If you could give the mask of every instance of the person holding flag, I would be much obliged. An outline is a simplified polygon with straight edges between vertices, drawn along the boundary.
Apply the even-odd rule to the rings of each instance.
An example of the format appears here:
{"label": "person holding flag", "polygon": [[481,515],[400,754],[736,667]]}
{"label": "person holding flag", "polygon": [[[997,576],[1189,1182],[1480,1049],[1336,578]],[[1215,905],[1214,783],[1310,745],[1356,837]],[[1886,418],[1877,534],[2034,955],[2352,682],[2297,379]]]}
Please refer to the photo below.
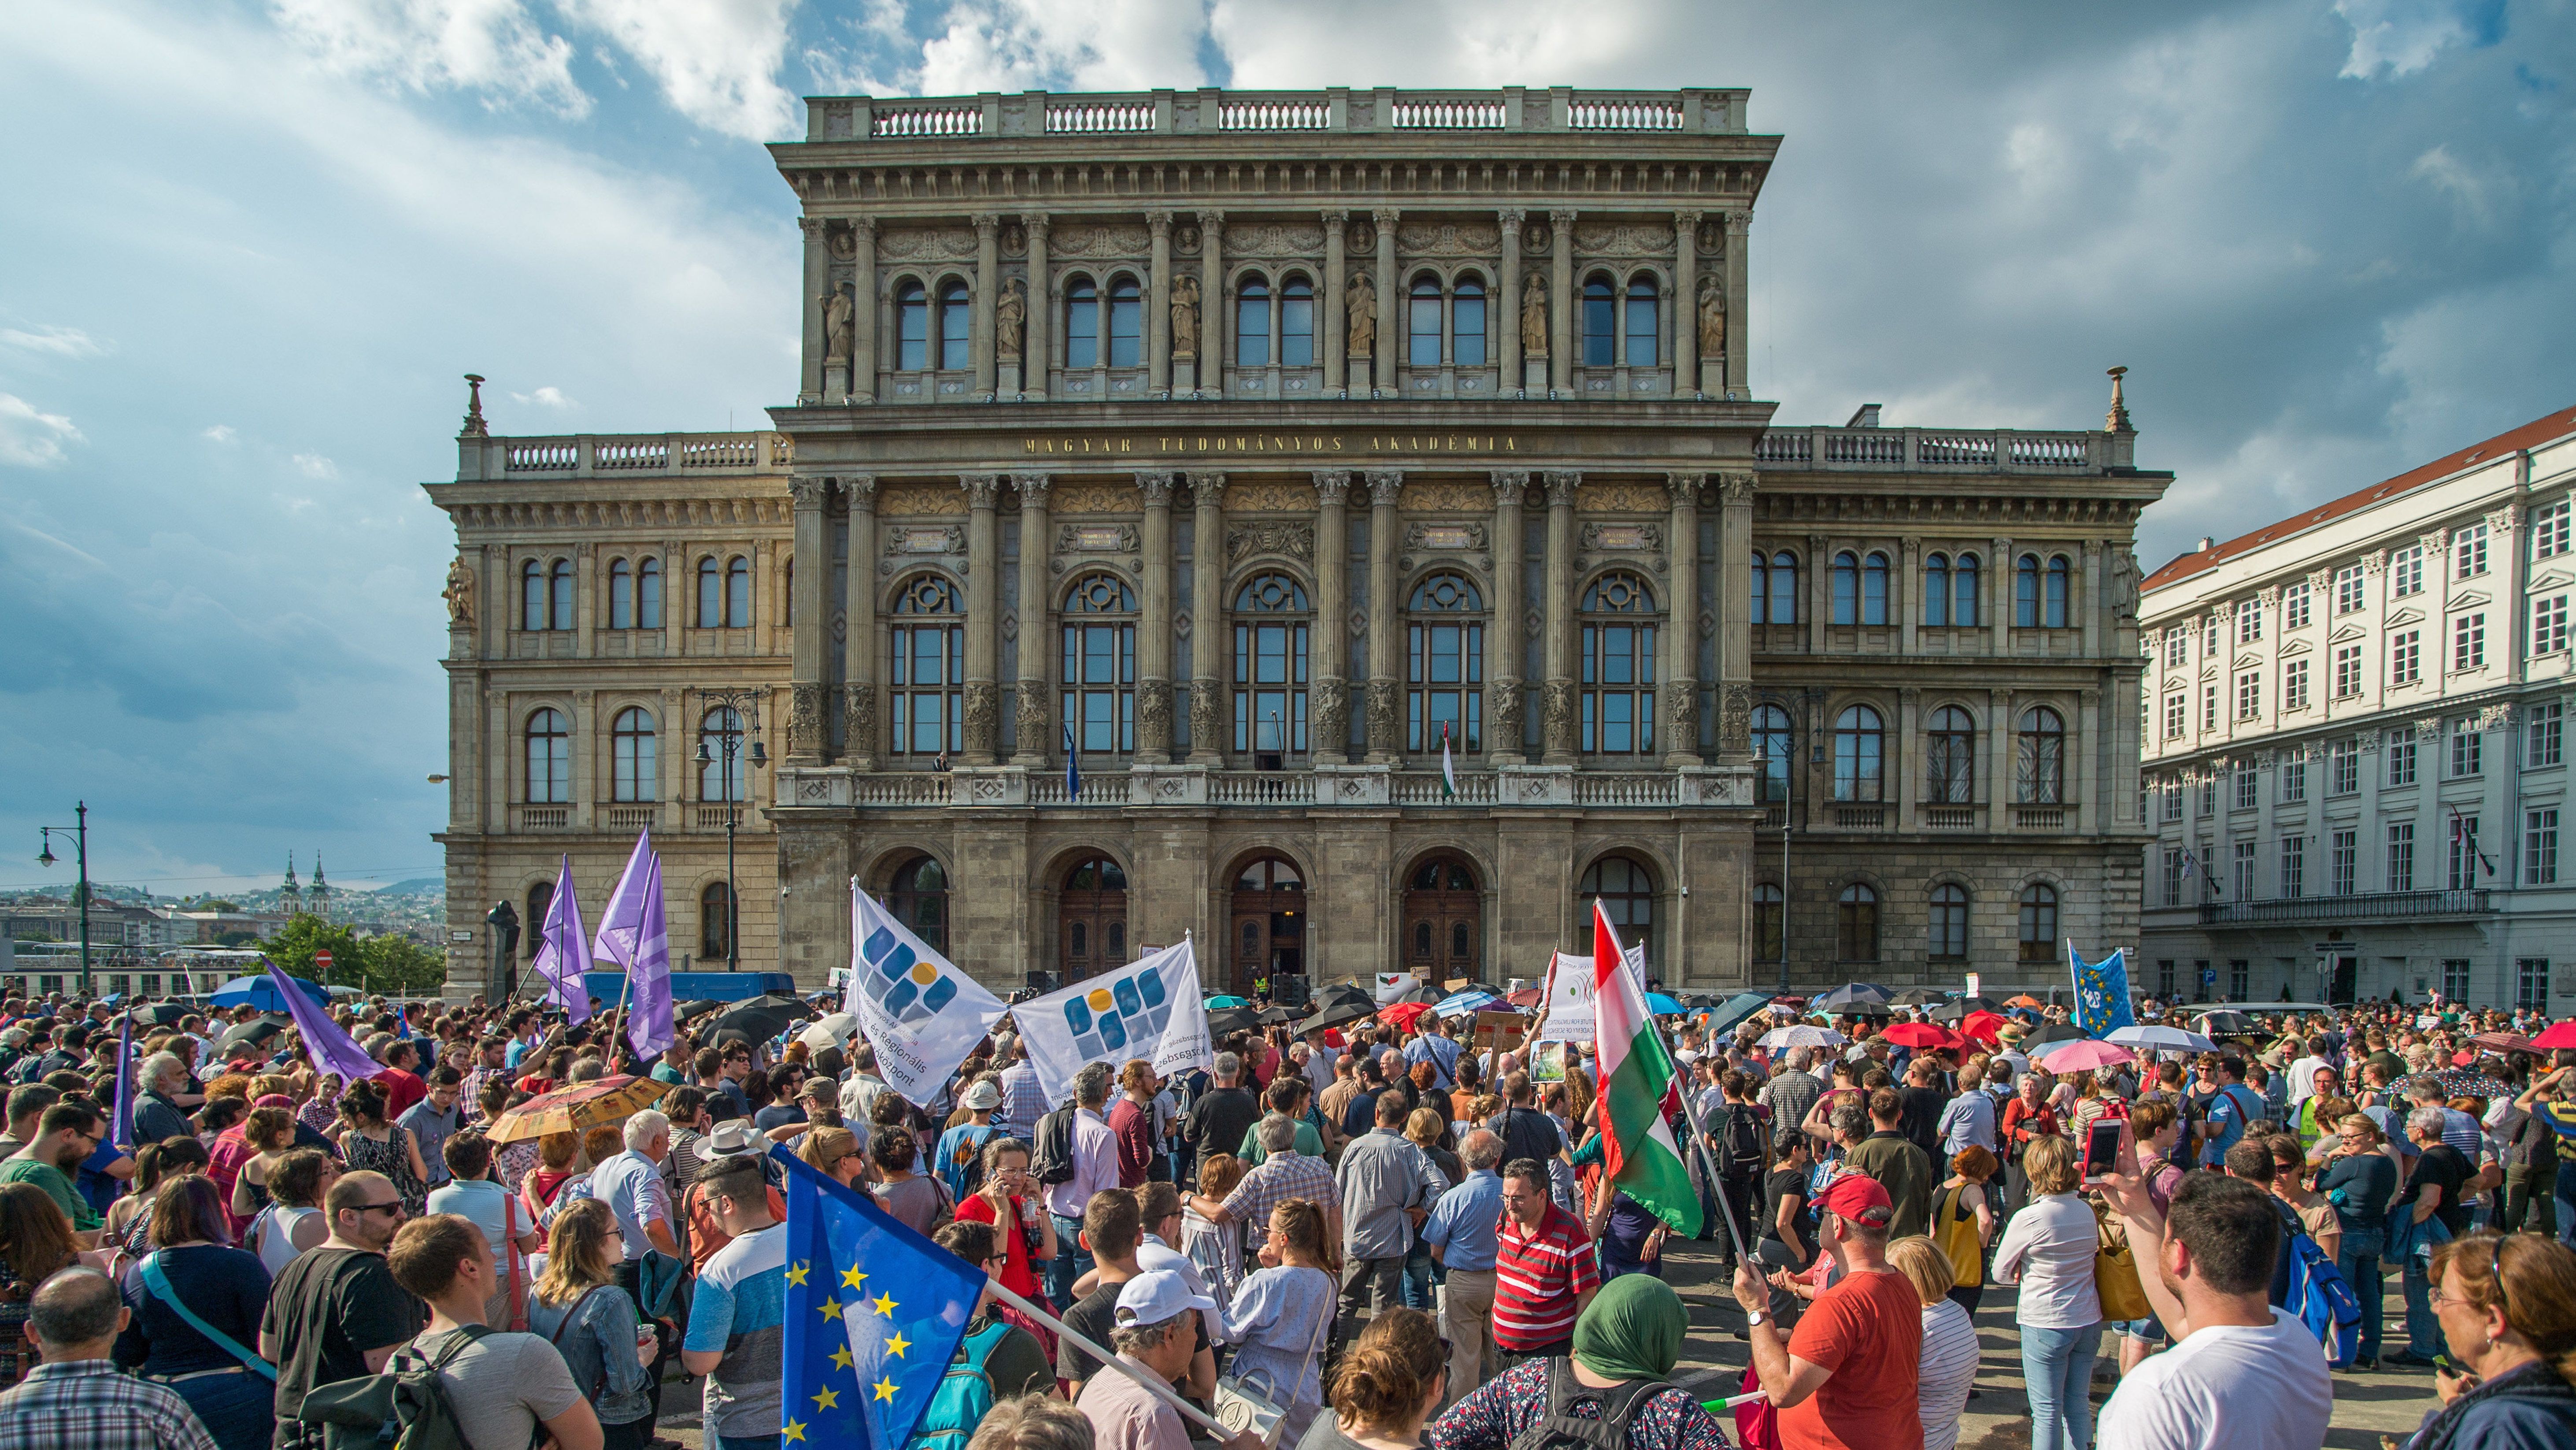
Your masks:
{"label": "person holding flag", "polygon": [[625,1036],[640,1062],[649,1064],[676,1041],[670,982],[669,947],[659,859],[647,831],[641,832],[613,893],[592,947],[595,954],[617,962],[628,974],[619,1009],[626,1012]]}

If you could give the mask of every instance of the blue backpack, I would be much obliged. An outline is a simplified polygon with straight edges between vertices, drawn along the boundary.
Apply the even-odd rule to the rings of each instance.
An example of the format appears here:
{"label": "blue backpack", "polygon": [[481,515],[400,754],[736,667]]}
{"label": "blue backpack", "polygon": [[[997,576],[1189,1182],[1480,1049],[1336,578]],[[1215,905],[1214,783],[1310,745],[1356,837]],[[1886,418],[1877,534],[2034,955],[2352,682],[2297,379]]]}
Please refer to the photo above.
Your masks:
{"label": "blue backpack", "polygon": [[2289,1235],[2281,1251],[2292,1257],[2289,1292],[2283,1308],[2300,1319],[2324,1347],[2327,1364],[2334,1369],[2347,1368],[2356,1360],[2361,1339],[2362,1307],[2349,1283],[2311,1235],[2301,1232]]}
{"label": "blue backpack", "polygon": [[997,1316],[987,1329],[963,1340],[904,1450],[961,1450],[997,1401],[985,1365],[989,1356],[1013,1326]]}

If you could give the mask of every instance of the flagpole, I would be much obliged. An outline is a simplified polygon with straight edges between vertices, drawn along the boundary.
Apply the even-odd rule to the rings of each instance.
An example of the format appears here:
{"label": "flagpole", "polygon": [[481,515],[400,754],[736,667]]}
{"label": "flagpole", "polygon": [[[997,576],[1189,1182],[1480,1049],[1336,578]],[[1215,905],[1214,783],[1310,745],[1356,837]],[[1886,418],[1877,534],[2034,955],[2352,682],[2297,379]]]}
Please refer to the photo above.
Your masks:
{"label": "flagpole", "polygon": [[1183,1398],[1157,1376],[1142,1372],[1110,1351],[1066,1325],[1055,1315],[1020,1296],[996,1280],[986,1285],[995,1297],[1065,1337],[1109,1367],[1125,1375],[1193,1421],[1209,1429],[1224,1443],[1232,1441],[1239,1434]]}
{"label": "flagpole", "polygon": [[[1740,1262],[1754,1262],[1753,1257],[1747,1250],[1716,1165],[1706,1145],[1704,1132],[1693,1102],[1694,1092],[1684,1091],[1678,1094],[1686,1121],[1690,1128],[1692,1141],[1717,1197],[1720,1209]],[[1658,1023],[1655,1029],[1670,1058],[1673,1048]]]}

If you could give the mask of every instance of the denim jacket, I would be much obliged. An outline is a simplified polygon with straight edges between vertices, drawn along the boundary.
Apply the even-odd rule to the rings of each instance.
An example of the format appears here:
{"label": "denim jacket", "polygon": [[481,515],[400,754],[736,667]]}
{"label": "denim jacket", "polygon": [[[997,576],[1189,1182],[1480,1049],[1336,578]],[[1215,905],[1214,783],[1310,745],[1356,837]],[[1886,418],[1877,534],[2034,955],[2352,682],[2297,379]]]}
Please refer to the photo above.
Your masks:
{"label": "denim jacket", "polygon": [[624,1424],[643,1419],[649,1411],[646,1372],[636,1353],[638,1315],[631,1297],[614,1284],[589,1291],[569,1305],[550,1305],[532,1293],[528,1301],[528,1330],[551,1339],[561,1354],[577,1387],[593,1402],[601,1424]]}

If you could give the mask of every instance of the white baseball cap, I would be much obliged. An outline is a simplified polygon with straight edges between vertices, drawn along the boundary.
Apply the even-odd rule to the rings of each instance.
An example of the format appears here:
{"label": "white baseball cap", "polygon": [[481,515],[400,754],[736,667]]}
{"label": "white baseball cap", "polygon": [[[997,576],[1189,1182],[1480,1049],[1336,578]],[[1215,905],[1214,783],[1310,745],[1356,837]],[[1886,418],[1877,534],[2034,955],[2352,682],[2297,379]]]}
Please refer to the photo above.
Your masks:
{"label": "white baseball cap", "polygon": [[1192,1292],[1183,1276],[1175,1270],[1145,1272],[1128,1280],[1121,1286],[1115,1308],[1115,1322],[1120,1326],[1161,1324],[1191,1310],[1214,1311],[1218,1307],[1210,1297]]}

